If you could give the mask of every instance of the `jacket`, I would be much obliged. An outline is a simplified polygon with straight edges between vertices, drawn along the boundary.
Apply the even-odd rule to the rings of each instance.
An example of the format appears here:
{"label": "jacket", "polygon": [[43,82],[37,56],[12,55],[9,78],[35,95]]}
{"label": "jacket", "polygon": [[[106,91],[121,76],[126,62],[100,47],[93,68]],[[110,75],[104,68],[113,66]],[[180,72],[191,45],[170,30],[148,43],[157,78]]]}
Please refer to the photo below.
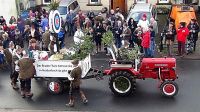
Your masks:
{"label": "jacket", "polygon": [[123,36],[124,40],[130,40],[131,38],[131,32],[130,28],[126,28],[128,29],[124,29],[123,33],[124,37]]}
{"label": "jacket", "polygon": [[33,64],[34,62],[34,60],[30,58],[23,58],[18,61],[19,71],[19,78],[22,79],[28,79],[33,77],[35,73],[35,68]]}
{"label": "jacket", "polygon": [[181,28],[177,30],[177,40],[181,42],[186,42],[187,36],[189,35],[189,31],[187,27],[183,27],[185,28]]}
{"label": "jacket", "polygon": [[81,67],[77,66],[79,67],[75,67],[71,72],[71,77],[75,79],[72,81],[72,87],[75,88],[80,87],[81,81],[81,77],[82,71]]}
{"label": "jacket", "polygon": [[48,48],[48,46],[50,42],[50,32],[49,31],[45,31],[45,33],[43,33],[42,38],[43,44],[43,48]]}
{"label": "jacket", "polygon": [[191,38],[191,36],[192,34],[196,42],[198,39],[199,25],[196,23],[193,24],[189,23],[188,27],[186,28],[188,28],[190,32],[189,33]]}
{"label": "jacket", "polygon": [[4,50],[5,58],[8,64],[11,65],[12,63],[12,54],[9,49],[10,48],[8,48]]}
{"label": "jacket", "polygon": [[150,32],[148,31],[144,33],[143,32],[142,39],[142,43],[141,44],[143,48],[149,48],[150,46]]}

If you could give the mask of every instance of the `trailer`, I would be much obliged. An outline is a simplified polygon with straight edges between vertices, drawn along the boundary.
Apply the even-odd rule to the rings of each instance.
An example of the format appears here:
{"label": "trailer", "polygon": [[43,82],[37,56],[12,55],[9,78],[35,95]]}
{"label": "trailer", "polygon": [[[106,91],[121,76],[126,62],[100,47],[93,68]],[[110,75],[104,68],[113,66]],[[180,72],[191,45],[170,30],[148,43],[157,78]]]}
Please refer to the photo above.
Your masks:
{"label": "trailer", "polygon": [[[52,94],[57,94],[61,93],[64,89],[64,86],[66,86],[70,84],[70,80],[73,80],[73,78],[71,78],[70,73],[73,69],[72,60],[44,60],[36,59],[35,64],[34,62],[36,72],[34,76],[35,79],[41,78],[46,80],[47,81],[47,85],[49,92],[54,93]],[[82,73],[81,77],[84,78],[86,78],[89,71],[90,71],[91,67],[91,57],[89,54],[85,59],[81,60],[80,59],[79,65],[82,69]],[[32,54],[34,58],[38,57],[39,53],[36,52]]]}

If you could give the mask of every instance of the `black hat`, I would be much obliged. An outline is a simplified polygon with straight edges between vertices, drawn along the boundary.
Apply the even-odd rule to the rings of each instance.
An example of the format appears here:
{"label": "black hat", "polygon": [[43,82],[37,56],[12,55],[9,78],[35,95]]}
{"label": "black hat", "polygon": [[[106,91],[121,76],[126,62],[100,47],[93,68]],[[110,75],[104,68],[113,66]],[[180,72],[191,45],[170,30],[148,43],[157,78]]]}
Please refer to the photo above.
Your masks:
{"label": "black hat", "polygon": [[186,23],[184,22],[180,22],[180,23],[184,28],[186,25]]}
{"label": "black hat", "polygon": [[74,65],[78,65],[79,64],[79,60],[78,59],[74,59],[71,63]]}

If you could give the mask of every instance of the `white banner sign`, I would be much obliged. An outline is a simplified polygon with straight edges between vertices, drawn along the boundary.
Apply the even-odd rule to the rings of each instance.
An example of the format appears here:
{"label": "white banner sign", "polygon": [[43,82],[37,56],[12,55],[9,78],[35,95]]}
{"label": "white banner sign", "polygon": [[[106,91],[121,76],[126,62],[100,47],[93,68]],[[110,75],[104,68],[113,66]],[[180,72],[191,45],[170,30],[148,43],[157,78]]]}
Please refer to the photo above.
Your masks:
{"label": "white banner sign", "polygon": [[[71,80],[70,73],[71,70],[73,70],[73,65],[71,64],[72,60],[65,60],[51,61],[47,61],[37,60],[35,63],[36,72],[36,76],[34,77],[63,77],[63,78],[65,77],[69,79],[70,80]],[[79,62],[79,66],[82,68],[82,78],[86,76],[91,67],[91,60],[90,55],[83,60]]]}

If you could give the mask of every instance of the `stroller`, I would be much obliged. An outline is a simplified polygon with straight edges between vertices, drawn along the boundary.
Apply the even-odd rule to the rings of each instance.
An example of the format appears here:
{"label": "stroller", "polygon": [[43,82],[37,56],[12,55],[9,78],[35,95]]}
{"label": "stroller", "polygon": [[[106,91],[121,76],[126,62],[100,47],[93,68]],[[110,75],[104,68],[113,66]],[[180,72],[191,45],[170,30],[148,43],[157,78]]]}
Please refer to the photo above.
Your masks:
{"label": "stroller", "polygon": [[194,52],[194,41],[193,34],[192,34],[187,38],[186,49],[186,53],[187,55]]}

